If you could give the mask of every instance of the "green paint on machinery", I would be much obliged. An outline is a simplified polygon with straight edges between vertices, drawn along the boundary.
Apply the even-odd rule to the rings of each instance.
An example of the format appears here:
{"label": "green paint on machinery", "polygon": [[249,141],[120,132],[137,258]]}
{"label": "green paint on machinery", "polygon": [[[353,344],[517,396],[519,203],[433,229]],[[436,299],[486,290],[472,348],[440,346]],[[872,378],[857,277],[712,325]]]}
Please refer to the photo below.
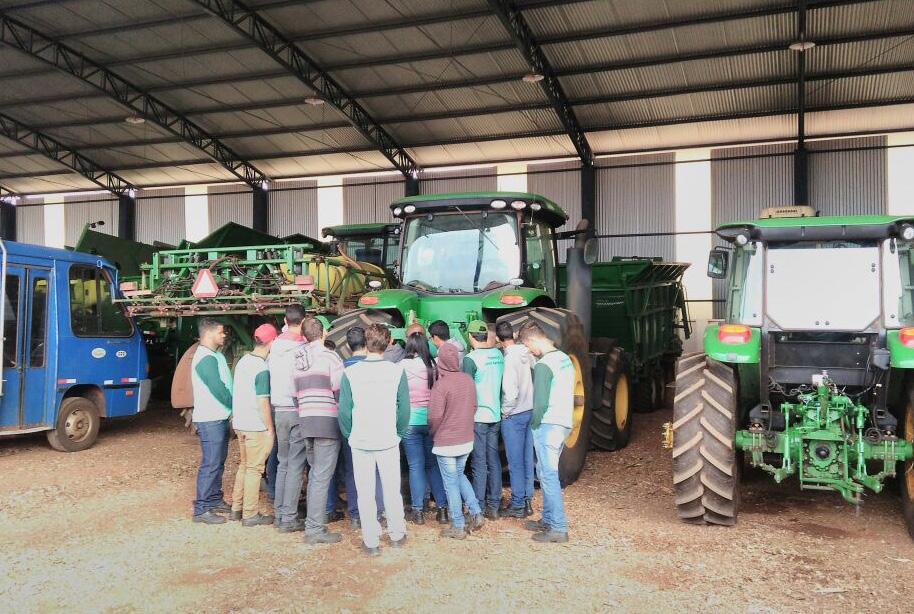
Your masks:
{"label": "green paint on machinery", "polygon": [[[914,458],[914,444],[894,436],[885,436],[877,429],[869,427],[870,409],[845,394],[823,372],[817,386],[804,387],[804,391],[796,395],[797,403],[783,402],[779,407],[790,427],[782,431],[767,431],[762,424],[755,424],[748,429],[737,431],[734,440],[736,447],[746,453],[751,464],[771,474],[778,484],[791,475],[798,475],[801,487],[807,489],[836,490],[848,503],[859,504],[865,487],[878,493],[882,491],[885,478],[896,476],[897,463]],[[765,455],[779,455],[780,465],[770,465]],[[872,462],[878,465],[876,473],[870,473],[867,466]]]}
{"label": "green paint on machinery", "polygon": [[[664,391],[664,368],[681,352],[680,329],[687,326],[680,278],[687,265],[643,259],[595,264],[585,258],[588,245],[585,226],[560,238],[555,231],[569,219],[560,206],[538,194],[517,192],[478,192],[412,196],[391,203],[392,216],[401,220],[399,255],[391,260],[399,288],[367,292],[359,301],[359,309],[335,319],[327,336],[346,355],[345,333],[353,327],[382,323],[390,329],[394,339],[403,339],[407,327],[415,321],[426,327],[437,319],[446,323],[452,336],[468,344],[467,327],[472,320],[482,320],[492,325],[509,321],[516,332],[527,322],[536,322],[558,347],[570,355],[576,367],[574,423],[559,464],[560,479],[567,485],[579,476],[590,444],[614,450],[626,446],[631,429],[629,397],[633,380],[640,378],[651,391],[641,408],[659,406]],[[575,246],[569,250],[567,266],[558,264],[556,241],[575,237]],[[589,339],[585,331],[592,311],[594,330],[614,336]]]}
{"label": "green paint on machinery", "polygon": [[710,251],[707,275],[726,283],[723,320],[709,323],[704,336],[704,352],[682,356],[677,367],[673,422],[666,425],[664,442],[673,453],[673,482],[678,513],[685,522],[734,525],[739,508],[740,466],[744,462],[771,475],[777,484],[795,476],[802,490],[823,490],[838,493],[845,501],[859,506],[866,492],[883,492],[886,480],[898,477],[907,528],[914,538],[914,380],[910,373],[914,359],[914,218],[901,216],[849,216],[819,217],[808,207],[767,208],[758,220],[728,223],[717,228],[717,235],[727,243]]}

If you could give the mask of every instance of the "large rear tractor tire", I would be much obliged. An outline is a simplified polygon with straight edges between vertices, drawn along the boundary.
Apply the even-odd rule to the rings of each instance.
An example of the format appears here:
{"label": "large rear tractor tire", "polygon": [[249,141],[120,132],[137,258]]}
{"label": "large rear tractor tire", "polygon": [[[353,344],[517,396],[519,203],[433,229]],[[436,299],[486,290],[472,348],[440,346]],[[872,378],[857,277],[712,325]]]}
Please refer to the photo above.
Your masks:
{"label": "large rear tractor tire", "polygon": [[352,327],[359,326],[366,330],[371,324],[380,323],[392,327],[399,327],[403,325],[402,319],[397,315],[382,311],[367,309],[359,309],[348,313],[332,321],[331,325],[326,338],[335,343],[337,352],[345,359],[350,357],[351,353],[346,342],[346,334]]}
{"label": "large rear tractor tire", "polygon": [[[914,539],[914,460],[904,461],[899,480],[899,484],[901,492],[902,508],[907,530],[912,539]],[[908,441],[914,441],[914,385],[910,385],[906,393],[906,400],[902,422],[902,434],[904,439]]]}
{"label": "large rear tractor tire", "polygon": [[628,443],[632,431],[631,399],[632,397],[628,363],[621,347],[613,347],[608,353],[606,370],[604,374],[600,407],[594,409],[591,424],[591,444],[598,449],[613,451],[624,448]]}
{"label": "large rear tractor tire", "polygon": [[579,476],[583,468],[590,443],[591,405],[590,401],[591,375],[588,345],[581,322],[577,315],[565,309],[545,307],[535,307],[500,316],[497,321],[507,321],[511,323],[514,330],[518,331],[529,320],[535,321],[555,344],[557,348],[569,355],[575,367],[574,401],[572,430],[567,439],[559,463],[559,476],[563,487],[572,484]]}
{"label": "large rear tractor tire", "polygon": [[632,410],[638,413],[649,413],[661,407],[663,402],[663,387],[662,374],[655,369],[647,368],[645,375],[635,388],[635,396]]}
{"label": "large rear tractor tire", "polygon": [[673,411],[673,484],[676,504],[680,518],[686,522],[700,524],[733,525],[736,521],[739,504],[739,467],[734,442],[737,413],[737,385],[734,372],[729,366],[712,359],[701,353],[686,355],[678,361],[676,375],[676,392]]}

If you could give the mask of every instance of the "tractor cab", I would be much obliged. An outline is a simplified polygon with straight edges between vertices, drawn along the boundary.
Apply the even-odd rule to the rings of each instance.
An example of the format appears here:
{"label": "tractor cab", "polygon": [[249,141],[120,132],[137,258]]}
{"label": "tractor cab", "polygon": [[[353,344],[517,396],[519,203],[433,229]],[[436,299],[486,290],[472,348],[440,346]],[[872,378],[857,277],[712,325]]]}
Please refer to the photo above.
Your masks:
{"label": "tractor cab", "polygon": [[427,294],[450,295],[474,295],[521,286],[533,290],[529,297],[541,296],[554,303],[556,295],[556,256],[553,244],[554,229],[566,222],[567,216],[558,205],[538,195],[527,193],[508,193],[485,193],[410,197],[398,200],[392,206],[393,215],[404,220],[399,272],[403,287]]}
{"label": "tractor cab", "polygon": [[370,263],[382,268],[386,271],[391,280],[398,252],[400,229],[400,224],[374,223],[367,224],[352,224],[329,227],[322,229],[322,237],[329,239],[337,246],[336,250],[357,261]]}

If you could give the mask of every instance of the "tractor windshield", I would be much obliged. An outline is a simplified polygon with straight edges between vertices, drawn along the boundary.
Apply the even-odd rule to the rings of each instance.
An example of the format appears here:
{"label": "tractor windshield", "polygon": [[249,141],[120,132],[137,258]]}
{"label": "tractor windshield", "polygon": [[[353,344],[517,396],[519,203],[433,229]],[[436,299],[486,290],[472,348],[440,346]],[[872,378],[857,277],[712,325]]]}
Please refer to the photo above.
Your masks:
{"label": "tractor windshield", "polygon": [[471,212],[428,214],[407,220],[404,241],[402,276],[405,285],[432,292],[455,293],[471,293],[496,288],[519,276],[520,270],[520,251],[516,216],[511,212]]}

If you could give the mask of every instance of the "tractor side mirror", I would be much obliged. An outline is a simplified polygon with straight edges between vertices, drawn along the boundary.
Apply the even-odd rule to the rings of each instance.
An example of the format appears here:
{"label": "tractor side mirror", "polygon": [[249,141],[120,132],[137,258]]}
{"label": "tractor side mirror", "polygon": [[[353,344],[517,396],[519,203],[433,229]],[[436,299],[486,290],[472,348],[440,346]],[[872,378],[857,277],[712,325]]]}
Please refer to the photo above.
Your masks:
{"label": "tractor side mirror", "polygon": [[725,248],[719,247],[715,247],[709,254],[707,269],[707,276],[716,279],[725,279],[727,274],[729,261],[729,251]]}
{"label": "tractor side mirror", "polygon": [[583,253],[584,262],[588,265],[592,265],[598,260],[599,246],[598,239],[594,238],[590,238],[585,242],[584,249],[584,255]]}

